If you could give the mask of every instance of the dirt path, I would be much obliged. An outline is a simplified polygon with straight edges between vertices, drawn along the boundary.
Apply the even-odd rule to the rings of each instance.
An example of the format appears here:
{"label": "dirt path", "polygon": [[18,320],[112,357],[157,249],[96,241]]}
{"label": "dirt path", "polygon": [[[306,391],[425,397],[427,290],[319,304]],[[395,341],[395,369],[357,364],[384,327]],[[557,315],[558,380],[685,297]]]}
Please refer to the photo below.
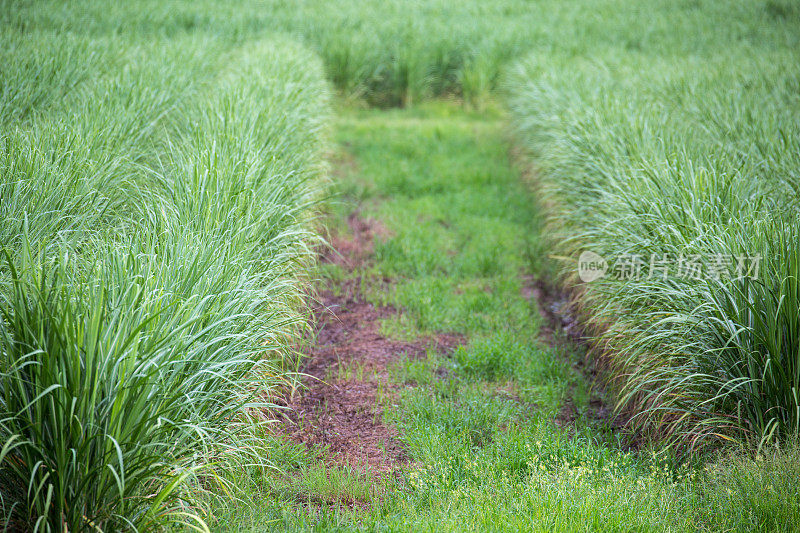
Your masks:
{"label": "dirt path", "polygon": [[[467,340],[463,335],[443,334],[410,342],[391,340],[380,333],[380,322],[399,311],[390,307],[378,307],[366,301],[362,292],[360,275],[349,278],[334,290],[329,287],[322,288],[313,311],[314,340],[303,366],[303,386],[288,403],[289,414],[281,431],[297,442],[325,451],[326,460],[333,465],[350,467],[374,476],[393,475],[410,461],[396,428],[384,422],[382,403],[390,400],[401,385],[390,380],[390,366],[401,357],[422,358],[430,348],[445,355]],[[321,255],[320,261],[337,264],[351,274],[368,266],[376,237],[381,239],[385,232],[378,221],[362,218],[355,212],[348,217],[349,236],[337,235],[331,237],[331,248]],[[541,330],[542,338],[550,345],[579,344],[579,333],[573,318],[560,310],[566,303],[565,296],[549,289],[540,281],[526,280],[525,297],[536,301],[546,325]],[[597,395],[593,395],[586,415],[596,423],[615,423],[608,408]],[[573,404],[567,400],[556,420],[557,425],[573,425],[578,415]],[[583,369],[588,375],[594,369]]]}
{"label": "dirt path", "polygon": [[[398,311],[390,307],[377,307],[365,300],[361,290],[361,276],[349,278],[334,291],[327,287],[322,289],[313,312],[314,340],[302,368],[304,389],[300,389],[290,401],[287,423],[281,431],[296,441],[326,451],[326,458],[334,465],[346,465],[376,476],[392,474],[409,461],[396,429],[384,423],[381,403],[392,397],[399,385],[389,380],[389,366],[402,356],[421,357],[431,348],[445,354],[464,341],[462,336],[444,334],[411,342],[389,340],[379,332],[381,321]],[[348,216],[349,236],[337,235],[330,238],[332,249],[321,255],[321,262],[334,262],[351,273],[365,266],[370,259],[375,238],[384,233],[380,224],[373,220],[364,220],[355,213]]]}
{"label": "dirt path", "polygon": [[595,367],[587,360],[580,327],[569,313],[568,297],[548,285],[547,236],[542,234],[535,196],[512,162],[501,118],[474,115],[445,101],[423,109],[382,111],[342,108],[335,135],[337,150],[332,166],[341,202],[331,205],[329,249],[322,254],[313,329],[303,360],[304,383],[287,402],[274,468],[254,480],[259,503],[245,516],[252,529],[236,526],[229,531],[303,530],[326,531],[681,531],[695,529],[695,518],[685,512],[705,497],[677,479],[658,458],[640,454],[603,399],[594,379]]}
{"label": "dirt path", "polygon": [[[543,283],[527,252],[537,243],[531,203],[498,133],[499,125],[458,116],[444,119],[394,119],[389,115],[377,115],[371,120],[345,118],[333,169],[351,212],[328,220],[330,249],[321,252],[322,274],[312,315],[313,332],[303,363],[303,384],[289,400],[280,433],[307,447],[326,468],[349,467],[374,487],[386,486],[379,480],[450,464],[454,454],[464,453],[460,441],[476,453],[513,428],[533,426],[532,417],[544,415],[573,435],[578,425],[612,426],[611,412],[578,374],[591,378],[592,367],[581,362],[578,327],[566,311],[566,298]],[[304,497],[319,501],[370,506],[352,478],[338,491],[317,487],[307,489]],[[431,377],[423,383],[405,378],[406,367],[392,368],[404,358],[424,358],[414,369]],[[377,287],[383,288],[398,308],[372,304]],[[404,331],[390,338],[386,331]],[[433,128],[431,139],[420,140]],[[468,345],[454,355],[455,347]]]}

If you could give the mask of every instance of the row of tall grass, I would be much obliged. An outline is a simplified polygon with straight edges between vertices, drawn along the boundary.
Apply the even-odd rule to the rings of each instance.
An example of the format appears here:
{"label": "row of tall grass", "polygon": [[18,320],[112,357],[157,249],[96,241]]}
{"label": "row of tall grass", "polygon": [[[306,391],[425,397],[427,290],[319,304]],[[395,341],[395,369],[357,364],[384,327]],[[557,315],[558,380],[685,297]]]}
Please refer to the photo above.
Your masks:
{"label": "row of tall grass", "polygon": [[328,77],[336,87],[350,96],[361,97],[376,105],[409,105],[420,99],[447,94],[461,95],[471,100],[483,99],[496,84],[502,67],[508,59],[523,52],[531,38],[529,28],[543,5],[534,7],[522,0],[506,0],[500,3],[471,2],[460,4],[438,0],[393,0],[386,2],[311,0],[292,1],[276,0],[222,3],[211,0],[159,2],[144,0],[108,6],[106,2],[35,2],[6,16],[7,24],[24,30],[29,27],[65,28],[99,34],[173,35],[191,33],[212,34],[229,41],[240,42],[256,37],[284,32],[314,49],[323,59]]}
{"label": "row of tall grass", "polygon": [[[662,22],[638,14],[660,8],[661,2],[650,1],[624,13],[613,11],[614,2],[593,3],[598,16],[624,25],[636,46],[598,40],[588,54],[572,55],[570,40],[554,52],[534,51],[510,71],[508,86],[512,119],[518,134],[534,156],[556,255],[575,258],[586,249],[602,255],[609,263],[609,273],[599,280],[580,284],[574,259],[563,263],[563,276],[577,288],[580,311],[595,328],[598,351],[608,364],[624,410],[633,416],[634,425],[652,434],[691,447],[733,440],[766,440],[795,434],[800,427],[800,192],[800,10],[790,2],[692,2],[667,32]],[[700,276],[678,272],[680,258],[700,258]],[[639,275],[618,275],[620,262],[642,261]],[[581,36],[587,23],[579,17],[570,22],[576,36]]]}
{"label": "row of tall grass", "polygon": [[[507,65],[533,49],[541,56],[591,56],[609,44],[631,50],[663,46],[689,54],[695,49],[712,50],[720,43],[740,39],[757,42],[764,32],[744,17],[755,14],[756,21],[771,17],[796,25],[799,13],[791,0],[767,0],[751,2],[685,0],[631,4],[622,0],[605,0],[599,4],[585,1],[519,0],[450,2],[446,0],[242,0],[235,2],[173,0],[166,2],[151,0],[120,3],[43,0],[10,9],[0,9],[0,19],[23,32],[30,28],[52,28],[102,35],[210,35],[236,44],[282,31],[312,48],[324,61],[327,76],[343,93],[367,99],[373,105],[410,105],[424,98],[452,95],[481,105],[497,86]],[[724,20],[731,11],[741,12],[735,24],[716,27],[713,32],[694,32],[693,20]],[[689,33],[675,31],[688,26]]]}
{"label": "row of tall grass", "polygon": [[19,13],[5,3],[0,44],[0,526],[10,530],[51,531],[149,530],[179,521],[204,530],[200,491],[227,491],[225,469],[238,464],[265,464],[258,433],[275,388],[287,384],[295,367],[291,348],[304,328],[307,272],[313,259],[310,222],[321,194],[321,154],[327,105],[322,66],[315,56],[286,40],[250,41],[240,46],[206,35],[97,35],[33,25],[21,29],[6,22]]}

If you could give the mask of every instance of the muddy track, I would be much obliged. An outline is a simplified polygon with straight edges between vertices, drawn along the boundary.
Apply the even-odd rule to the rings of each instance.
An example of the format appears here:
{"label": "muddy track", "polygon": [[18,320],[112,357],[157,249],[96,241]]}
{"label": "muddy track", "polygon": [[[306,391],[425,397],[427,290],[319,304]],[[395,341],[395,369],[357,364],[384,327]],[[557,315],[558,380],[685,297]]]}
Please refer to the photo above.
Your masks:
{"label": "muddy track", "polygon": [[384,422],[381,404],[396,396],[398,386],[389,380],[389,367],[401,357],[421,357],[431,348],[445,354],[464,341],[462,336],[445,334],[412,342],[390,340],[380,333],[380,322],[398,311],[390,307],[378,307],[366,301],[361,290],[361,278],[355,273],[368,263],[375,238],[386,234],[378,222],[360,218],[356,212],[347,218],[351,236],[336,235],[330,238],[332,249],[321,254],[320,261],[336,263],[349,271],[348,280],[334,290],[323,288],[318,295],[313,311],[314,336],[302,370],[305,375],[302,387],[288,401],[288,414],[279,432],[310,447],[325,451],[326,460],[335,465],[347,465],[372,475],[392,474],[409,461],[396,429]]}
{"label": "muddy track", "polygon": [[[302,387],[286,400],[287,413],[277,430],[295,441],[322,452],[326,463],[337,466],[348,466],[368,475],[379,476],[395,474],[410,461],[397,429],[384,421],[382,405],[395,399],[402,385],[391,381],[389,368],[402,357],[423,357],[431,348],[445,355],[467,340],[463,335],[443,334],[408,342],[389,339],[380,333],[381,321],[400,311],[392,308],[376,306],[364,299],[361,274],[371,259],[376,239],[388,238],[388,232],[378,221],[362,218],[357,211],[347,217],[348,233],[328,236],[331,247],[321,251],[320,262],[335,263],[348,272],[340,287],[321,287],[312,310],[313,332],[302,370]],[[569,315],[566,295],[538,280],[526,277],[523,288],[524,297],[537,301],[544,323],[539,335],[545,343],[583,352],[587,350],[579,324]],[[580,414],[569,399],[554,422],[562,426],[573,426],[582,415],[589,423],[617,429],[622,425],[602,399],[602,392],[593,393],[587,410]],[[579,369],[589,382],[597,384],[595,366],[585,359],[578,362]]]}

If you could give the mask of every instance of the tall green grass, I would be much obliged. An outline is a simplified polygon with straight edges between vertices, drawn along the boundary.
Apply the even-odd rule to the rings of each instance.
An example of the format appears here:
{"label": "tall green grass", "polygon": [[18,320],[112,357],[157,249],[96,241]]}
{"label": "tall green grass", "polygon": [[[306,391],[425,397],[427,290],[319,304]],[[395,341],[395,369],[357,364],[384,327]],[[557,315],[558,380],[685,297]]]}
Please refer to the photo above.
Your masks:
{"label": "tall green grass", "polygon": [[654,1],[633,4],[620,0],[604,0],[598,4],[584,0],[502,0],[497,2],[430,0],[241,0],[232,4],[210,0],[141,0],[125,3],[38,0],[22,5],[11,0],[1,0],[0,19],[5,26],[24,32],[46,29],[98,35],[132,35],[156,38],[198,34],[236,44],[282,32],[314,49],[323,60],[328,79],[345,94],[363,97],[374,105],[410,105],[424,98],[453,95],[480,106],[498,85],[508,64],[531,51],[548,58],[597,57],[609,47],[632,52],[661,48],[669,53],[676,51],[689,56],[719,49],[721,43],[760,47],[761,43],[786,42],[791,27],[800,23],[800,11],[793,0],[698,0]]}
{"label": "tall green grass", "polygon": [[495,85],[506,59],[525,51],[525,41],[532,38],[529,29],[540,13],[549,8],[544,4],[533,6],[521,0],[507,0],[499,4],[473,2],[457,5],[441,0],[392,0],[388,2],[369,2],[318,0],[287,1],[283,0],[251,1],[229,4],[208,0],[199,2],[142,0],[133,3],[110,6],[103,2],[36,2],[22,8],[10,9],[3,16],[8,26],[24,30],[28,28],[59,28],[96,34],[175,35],[190,33],[210,34],[235,43],[284,31],[309,45],[323,58],[328,78],[348,95],[363,96],[376,105],[409,105],[420,99],[445,94],[461,95],[471,100],[483,99]]}
{"label": "tall green grass", "polygon": [[225,465],[266,461],[254,434],[274,389],[290,380],[292,345],[303,329],[305,282],[315,239],[309,225],[319,194],[326,91],[319,62],[300,47],[280,41],[252,41],[239,47],[207,36],[113,37],[85,36],[42,29],[15,29],[5,26],[0,109],[0,236],[0,507],[5,527],[32,531],[147,530],[178,521],[205,528],[195,494],[204,489],[225,490]]}
{"label": "tall green grass", "polygon": [[[581,250],[593,250],[614,263],[616,258],[635,253],[645,261],[642,279],[619,280],[612,276],[577,286],[581,310],[598,331],[598,349],[605,354],[620,393],[620,404],[642,428],[692,446],[733,439],[765,439],[796,434],[800,420],[800,288],[798,190],[800,183],[800,75],[796,56],[800,36],[796,10],[787,2],[694,2],[668,33],[661,19],[651,24],[631,11],[623,22],[632,44],[597,42],[595,50],[575,57],[567,44],[555,54],[534,53],[514,67],[508,79],[512,116],[520,137],[535,155],[557,254],[577,258]],[[689,279],[675,275],[678,256],[700,256],[706,270],[720,256],[731,258],[732,277]],[[738,256],[761,256],[759,275],[733,280]],[[672,274],[648,273],[650,257],[672,257]],[[577,283],[577,261],[563,264],[569,282]],[[577,18],[570,23],[580,36],[585,22]],[[603,17],[614,3],[605,3],[597,8]],[[658,9],[660,2],[648,2],[640,9]]]}
{"label": "tall green grass", "polygon": [[[44,0],[0,10],[5,25],[24,31],[38,28],[59,29],[95,35],[124,35],[173,36],[191,34],[210,35],[228,42],[239,43],[283,31],[316,51],[323,60],[328,78],[345,94],[363,97],[373,105],[406,105],[435,96],[455,96],[480,106],[497,86],[508,63],[533,50],[544,57],[592,55],[609,44],[633,51],[659,45],[689,53],[692,49],[712,50],[722,41],[772,42],[775,38],[767,33],[774,25],[758,27],[758,20],[781,20],[787,26],[798,23],[798,12],[791,0],[737,1],[682,0],[631,5],[621,0],[606,0],[596,5],[588,1],[519,0],[450,2],[446,0],[246,0],[228,4],[213,0],[160,2],[147,0],[111,5],[95,0],[89,2]],[[721,24],[708,33],[694,24],[699,20],[727,20],[731,13],[738,18],[736,24]],[[688,33],[674,31],[678,27],[688,28]],[[755,13],[755,22],[746,18]]]}

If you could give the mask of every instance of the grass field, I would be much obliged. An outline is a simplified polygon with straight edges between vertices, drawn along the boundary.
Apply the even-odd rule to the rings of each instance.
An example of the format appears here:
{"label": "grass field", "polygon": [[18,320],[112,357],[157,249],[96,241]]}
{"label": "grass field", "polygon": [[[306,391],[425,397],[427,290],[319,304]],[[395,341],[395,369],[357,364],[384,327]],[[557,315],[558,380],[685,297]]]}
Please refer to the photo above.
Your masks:
{"label": "grass field", "polygon": [[[751,531],[800,529],[797,434],[800,428],[800,203],[800,9],[793,0],[500,1],[496,2],[286,0],[78,2],[0,0],[0,524],[8,531],[314,530]],[[311,444],[283,427],[297,398],[311,398],[312,387],[302,373],[324,341],[314,309],[320,298],[346,295],[381,318],[371,338],[382,346],[426,347],[386,354],[377,368],[369,358],[331,365],[324,379],[368,391],[373,427],[392,427],[398,434],[369,452],[389,462],[388,475],[346,462],[331,446]],[[593,282],[580,281],[577,258],[586,250],[605,258],[608,273]],[[323,397],[314,412],[333,421],[332,397]],[[425,342],[450,338],[447,349]]]}
{"label": "grass field", "polygon": [[56,29],[96,35],[172,36],[201,34],[236,44],[278,33],[306,43],[323,58],[328,78],[341,90],[380,106],[410,103],[433,96],[456,95],[480,106],[500,83],[508,64],[530,51],[543,58],[601,56],[610,50],[636,51],[656,47],[692,55],[724,50],[728,43],[764,49],[777,45],[789,48],[796,43],[796,26],[800,16],[793,0],[740,1],[681,0],[674,2],[651,0],[632,6],[620,0],[553,2],[549,1],[505,0],[498,2],[466,2],[456,5],[444,0],[398,0],[364,2],[324,0],[249,0],[230,2],[173,0],[169,2],[146,0],[109,6],[104,2],[32,2],[23,6],[4,0],[15,8],[2,11],[5,24],[19,29],[32,28]]}
{"label": "grass field", "polygon": [[[385,418],[397,425],[411,461],[397,478],[381,476],[371,492],[352,470],[326,466],[324,458],[299,448],[281,457],[280,472],[250,471],[240,503],[231,507],[226,499],[217,511],[220,531],[306,530],[333,531],[689,531],[791,531],[800,526],[796,477],[798,473],[797,450],[765,451],[758,462],[731,455],[708,455],[704,460],[680,464],[653,448],[626,452],[624,433],[594,416],[592,402],[598,396],[577,366],[585,357],[578,346],[546,342],[538,302],[526,298],[525,283],[547,268],[540,254],[540,225],[534,197],[509,161],[502,116],[463,112],[457,105],[435,103],[404,111],[343,110],[336,122],[336,139],[346,156],[339,159],[343,169],[336,172],[342,193],[328,225],[341,228],[347,214],[358,208],[361,217],[383,220],[388,238],[375,244],[375,261],[352,270],[336,265],[321,264],[322,285],[335,288],[358,278],[366,298],[378,305],[389,304],[405,311],[383,321],[384,334],[409,340],[438,331],[459,332],[470,340],[449,356],[433,351],[421,359],[399,356],[392,367],[383,397]],[[576,420],[566,424],[559,415],[566,403],[575,406]],[[346,502],[355,501],[368,506],[351,508]],[[388,289],[382,280],[394,280]]]}

